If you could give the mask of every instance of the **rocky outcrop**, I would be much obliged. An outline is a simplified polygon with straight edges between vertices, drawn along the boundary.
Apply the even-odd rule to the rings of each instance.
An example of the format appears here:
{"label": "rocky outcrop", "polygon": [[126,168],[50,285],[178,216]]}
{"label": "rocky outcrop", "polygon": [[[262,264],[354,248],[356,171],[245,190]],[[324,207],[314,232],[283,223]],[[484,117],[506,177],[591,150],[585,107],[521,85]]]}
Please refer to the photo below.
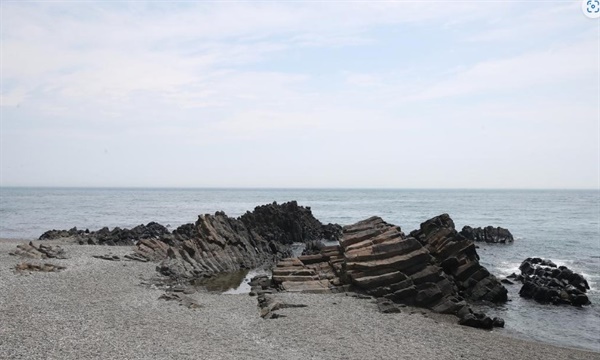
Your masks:
{"label": "rocky outcrop", "polygon": [[[320,240],[324,236],[336,236],[329,232],[333,225],[324,226],[312,216],[310,209],[298,206],[296,201],[279,205],[273,204],[257,207],[254,212],[246,214],[239,218],[231,218],[221,211],[211,215],[201,215],[196,223],[183,225],[173,231],[170,236],[159,239],[140,239],[134,251],[139,257],[160,262],[157,268],[159,272],[172,278],[183,280],[209,276],[222,272],[229,272],[266,266],[281,258],[291,255],[289,244],[296,241]],[[268,216],[273,216],[273,223],[268,223]]]}
{"label": "rocky outcrop", "polygon": [[126,246],[133,245],[140,240],[145,239],[165,238],[170,236],[170,231],[162,225],[155,222],[151,222],[146,225],[140,225],[130,229],[116,227],[110,230],[107,226],[97,231],[79,230],[75,227],[69,230],[50,230],[41,235],[39,240],[51,240],[65,238],[71,239],[81,244],[100,245],[121,245]]}
{"label": "rocky outcrop", "polygon": [[281,260],[273,270],[273,284],[286,291],[317,292],[343,291],[349,288],[389,301],[379,300],[383,307],[395,311],[389,302],[427,308],[436,312],[458,315],[464,325],[486,328],[503,325],[503,320],[490,318],[482,314],[473,312],[465,300],[503,302],[507,300],[507,291],[498,280],[479,264],[473,242],[460,235],[448,215],[444,214],[421,224],[421,228],[406,236],[398,226],[387,223],[377,216],[343,228],[343,235],[339,246],[324,247],[319,254]]}
{"label": "rocky outcrop", "polygon": [[324,225],[312,215],[311,208],[299,206],[296,201],[292,201],[279,205],[275,202],[271,204],[256,207],[254,211],[245,213],[239,219],[247,228],[251,229],[265,240],[283,244],[290,244],[294,242],[305,242],[309,240],[338,240],[341,235],[341,226],[334,224]]}
{"label": "rocky outcrop", "polygon": [[440,266],[451,281],[456,286],[461,297],[471,301],[487,301],[495,303],[501,303],[507,301],[507,290],[495,276],[489,273],[489,271],[479,264],[479,258],[474,243],[456,231],[452,219],[445,213],[421,224],[419,230],[412,231],[410,235],[418,240],[429,252],[433,256],[435,264]]}
{"label": "rocky outcrop", "polygon": [[509,230],[501,227],[496,227],[488,226],[484,228],[473,228],[469,226],[464,226],[460,233],[464,237],[470,240],[475,242],[498,243],[511,243],[515,240]]}
{"label": "rocky outcrop", "polygon": [[533,299],[539,303],[562,304],[572,305],[576,306],[589,305],[590,303],[586,293],[590,288],[588,283],[582,275],[576,273],[564,266],[557,267],[552,261],[539,258],[528,258],[520,265],[521,275],[512,277],[524,283],[519,293],[521,297]]}
{"label": "rocky outcrop", "polygon": [[272,282],[280,290],[291,292],[316,293],[328,293],[334,291],[342,291],[339,287],[343,285],[339,278],[342,274],[342,268],[344,260],[340,246],[329,246],[321,249],[320,254],[310,255],[304,255],[297,258],[288,258],[278,262],[272,270]]}
{"label": "rocky outcrop", "polygon": [[66,259],[66,255],[65,250],[58,246],[50,246],[42,244],[36,247],[31,241],[27,244],[23,244],[17,245],[17,249],[9,253],[9,255],[18,256],[26,258],[40,259],[53,258],[62,259]]}

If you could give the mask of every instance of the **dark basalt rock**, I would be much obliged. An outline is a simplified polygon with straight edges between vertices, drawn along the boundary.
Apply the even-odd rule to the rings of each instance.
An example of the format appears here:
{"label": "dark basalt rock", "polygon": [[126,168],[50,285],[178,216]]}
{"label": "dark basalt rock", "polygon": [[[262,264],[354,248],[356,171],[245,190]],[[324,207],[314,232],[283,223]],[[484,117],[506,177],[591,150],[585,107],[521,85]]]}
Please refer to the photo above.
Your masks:
{"label": "dark basalt rock", "polygon": [[464,226],[460,233],[464,237],[470,240],[475,242],[498,243],[512,243],[514,239],[510,231],[504,228],[488,226],[484,228],[473,228],[469,226]]}
{"label": "dark basalt rock", "polygon": [[576,306],[589,305],[590,303],[589,299],[585,293],[590,289],[588,282],[582,275],[576,273],[564,266],[559,267],[550,260],[538,258],[526,258],[520,266],[521,275],[515,276],[515,280],[521,281],[523,285],[519,293],[521,297],[532,299],[540,303],[557,305],[564,304]]}
{"label": "dark basalt rock", "polygon": [[445,274],[457,289],[460,296],[471,301],[487,301],[495,303],[507,302],[507,290],[494,275],[490,274],[484,267],[479,264],[479,258],[474,243],[456,231],[452,220],[446,213],[422,223],[419,230],[412,231],[410,235],[418,240],[429,252],[433,257],[433,262],[437,265],[441,266]]}
{"label": "dark basalt rock", "polygon": [[305,242],[309,240],[338,240],[341,235],[341,226],[334,224],[324,225],[313,216],[310,207],[303,207],[298,205],[296,201],[292,201],[279,205],[275,202],[271,204],[256,207],[254,211],[245,213],[239,219],[247,228],[251,229],[267,241],[274,241],[281,244],[290,244],[293,242]]}
{"label": "dark basalt rock", "polygon": [[75,227],[69,230],[51,230],[47,231],[39,237],[39,240],[52,240],[64,238],[70,238],[82,244],[97,245],[119,245],[128,246],[133,245],[138,241],[144,239],[162,238],[170,236],[170,231],[165,227],[155,222],[151,222],[146,225],[140,225],[130,229],[116,227],[111,230],[107,227],[101,229],[96,231],[83,230],[79,230]]}

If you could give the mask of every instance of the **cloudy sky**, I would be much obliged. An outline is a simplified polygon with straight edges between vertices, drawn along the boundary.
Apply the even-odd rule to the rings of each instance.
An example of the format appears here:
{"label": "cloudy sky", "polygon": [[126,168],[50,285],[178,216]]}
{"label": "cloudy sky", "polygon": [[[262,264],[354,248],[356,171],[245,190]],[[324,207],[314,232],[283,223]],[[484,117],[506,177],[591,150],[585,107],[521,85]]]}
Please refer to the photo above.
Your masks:
{"label": "cloudy sky", "polygon": [[1,1],[1,185],[10,186],[303,187],[480,188],[597,188],[599,183],[599,21],[584,17],[579,1],[549,2],[303,2],[21,2]]}

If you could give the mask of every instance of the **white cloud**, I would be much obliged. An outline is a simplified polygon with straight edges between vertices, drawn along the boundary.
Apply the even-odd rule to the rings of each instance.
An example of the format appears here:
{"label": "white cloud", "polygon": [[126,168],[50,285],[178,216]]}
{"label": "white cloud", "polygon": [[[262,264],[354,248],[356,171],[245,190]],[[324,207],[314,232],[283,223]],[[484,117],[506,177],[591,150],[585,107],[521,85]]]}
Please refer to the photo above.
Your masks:
{"label": "white cloud", "polygon": [[413,96],[409,96],[407,100],[412,101],[478,94],[495,94],[517,89],[525,90],[533,86],[541,86],[545,84],[559,84],[570,81],[584,80],[596,77],[598,72],[597,42],[591,41],[587,41],[539,52],[528,53],[506,59],[483,61],[444,80],[437,82]]}

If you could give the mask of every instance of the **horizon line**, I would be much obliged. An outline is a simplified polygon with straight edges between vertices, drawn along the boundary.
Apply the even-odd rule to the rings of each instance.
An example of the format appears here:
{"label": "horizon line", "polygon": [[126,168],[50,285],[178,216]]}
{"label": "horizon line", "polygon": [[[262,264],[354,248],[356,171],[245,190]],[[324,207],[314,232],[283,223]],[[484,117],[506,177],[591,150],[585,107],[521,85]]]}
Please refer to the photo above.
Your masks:
{"label": "horizon line", "polygon": [[560,190],[564,191],[569,190],[593,190],[600,191],[600,188],[563,188],[509,187],[504,188],[484,187],[389,187],[270,187],[266,186],[250,187],[222,186],[83,186],[79,185],[73,186],[28,185],[0,185],[0,189],[5,188],[36,189],[78,189],[135,190],[235,190],[505,190],[509,191],[512,190],[516,191],[523,190]]}

